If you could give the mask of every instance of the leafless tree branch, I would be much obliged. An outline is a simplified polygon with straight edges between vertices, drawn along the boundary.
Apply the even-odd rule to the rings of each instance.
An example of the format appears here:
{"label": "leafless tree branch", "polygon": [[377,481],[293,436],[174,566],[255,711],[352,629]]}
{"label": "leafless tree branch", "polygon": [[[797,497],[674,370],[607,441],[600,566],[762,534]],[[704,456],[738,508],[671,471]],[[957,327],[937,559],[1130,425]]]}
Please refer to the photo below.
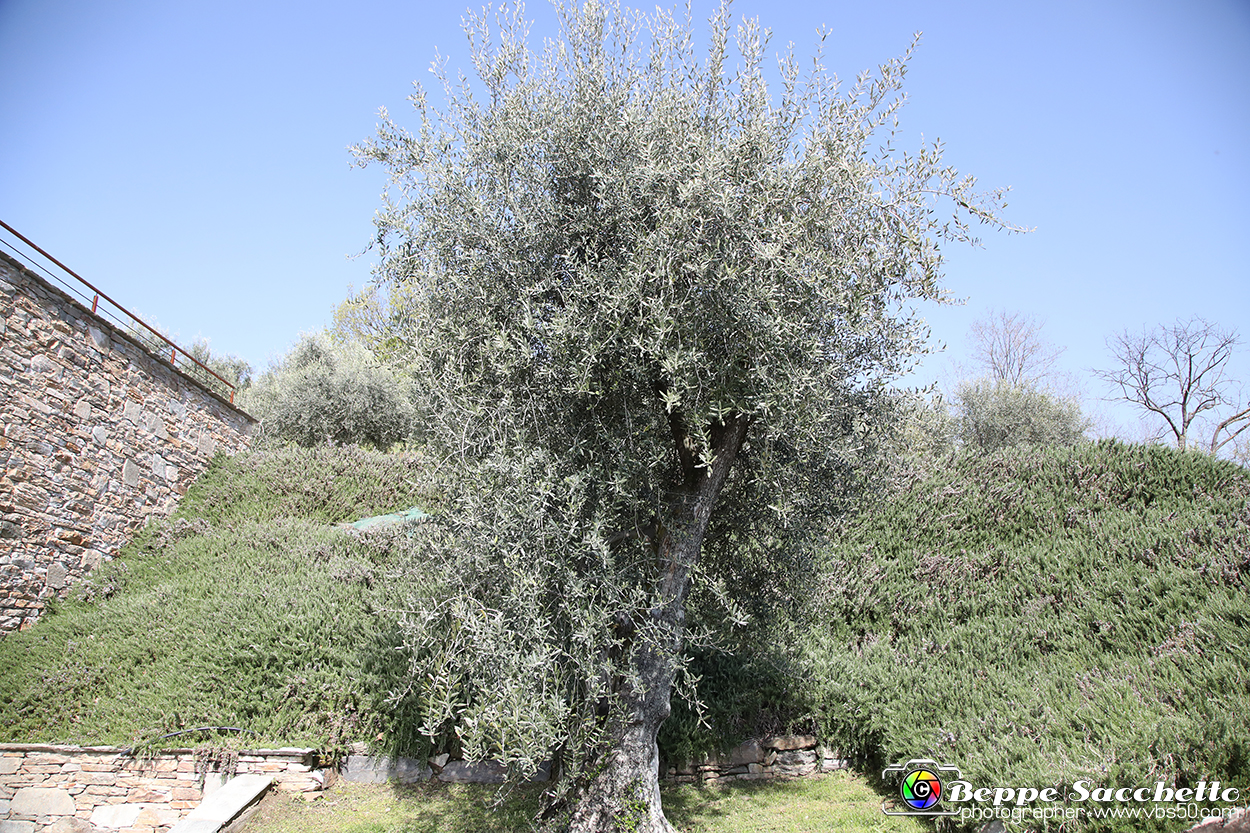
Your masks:
{"label": "leafless tree branch", "polygon": [[1198,317],[1134,334],[1127,331],[1109,337],[1107,344],[1118,365],[1115,370],[1094,372],[1119,393],[1112,398],[1134,403],[1164,420],[1178,447],[1184,449],[1191,444],[1191,429],[1202,414],[1218,419],[1216,413],[1230,409],[1232,413],[1217,422],[1205,449],[1214,455],[1250,426],[1250,407],[1242,398],[1239,386],[1228,375],[1229,362],[1241,342],[1236,331],[1224,328]]}
{"label": "leafless tree branch", "polygon": [[1045,342],[1040,335],[1042,323],[1035,318],[1021,313],[1002,312],[990,313],[989,319],[974,321],[970,328],[970,337],[973,343],[971,356],[985,368],[991,378],[1017,386],[1027,383],[1041,383],[1053,374],[1056,361],[1065,349]]}

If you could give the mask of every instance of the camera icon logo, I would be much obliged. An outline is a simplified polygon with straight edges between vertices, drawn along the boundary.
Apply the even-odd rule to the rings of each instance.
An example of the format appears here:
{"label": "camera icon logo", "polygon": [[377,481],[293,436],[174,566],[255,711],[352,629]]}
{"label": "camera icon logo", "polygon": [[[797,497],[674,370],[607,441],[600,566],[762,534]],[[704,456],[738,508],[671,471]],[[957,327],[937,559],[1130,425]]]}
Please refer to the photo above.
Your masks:
{"label": "camera icon logo", "polygon": [[888,815],[912,815],[935,816],[958,815],[958,810],[941,810],[940,803],[944,793],[943,780],[947,783],[961,779],[958,767],[941,764],[929,759],[914,759],[887,767],[881,775],[888,782],[896,778],[900,779],[898,791],[901,803],[893,802],[888,799],[882,805],[883,812]]}

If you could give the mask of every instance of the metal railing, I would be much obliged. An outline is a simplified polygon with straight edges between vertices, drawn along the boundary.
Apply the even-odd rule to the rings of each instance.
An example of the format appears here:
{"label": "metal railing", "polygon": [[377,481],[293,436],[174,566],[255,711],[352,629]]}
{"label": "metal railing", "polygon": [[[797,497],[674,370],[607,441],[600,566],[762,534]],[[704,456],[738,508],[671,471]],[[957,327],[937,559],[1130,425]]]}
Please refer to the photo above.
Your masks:
{"label": "metal railing", "polygon": [[[28,248],[24,250],[10,239],[0,236],[0,243],[33,270],[42,273],[91,308],[91,312],[102,319],[109,320],[156,357],[167,362],[217,394],[225,396],[233,405],[236,387],[185,349],[129,311],[1,219],[0,226]],[[30,250],[45,258],[55,269],[33,257]]]}

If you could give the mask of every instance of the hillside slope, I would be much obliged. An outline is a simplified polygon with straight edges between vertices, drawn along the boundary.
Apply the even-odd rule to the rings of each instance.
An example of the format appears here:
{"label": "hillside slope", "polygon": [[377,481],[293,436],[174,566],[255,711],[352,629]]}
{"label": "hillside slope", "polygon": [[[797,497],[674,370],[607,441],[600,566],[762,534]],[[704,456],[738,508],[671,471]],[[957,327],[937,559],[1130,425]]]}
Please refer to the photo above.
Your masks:
{"label": "hillside slope", "polygon": [[[709,707],[702,724],[679,703],[665,742],[676,754],[725,741],[778,721],[775,729],[810,727],[870,771],[886,764],[926,756],[957,766],[974,785],[1064,785],[1085,777],[1102,787],[1212,780],[1250,789],[1250,477],[1236,465],[1165,448],[1104,444],[955,458],[940,472],[848,522],[821,565],[813,600],[792,600],[771,653],[707,662],[697,696]],[[353,739],[419,755],[429,745],[416,734],[420,706],[404,694],[407,661],[395,623],[417,566],[399,540],[382,533],[356,537],[332,524],[436,501],[417,457],[323,448],[260,453],[220,460],[190,491],[173,519],[153,525],[92,581],[84,598],[63,605],[30,630],[0,639],[0,740],[130,745],[186,728],[229,725],[249,730],[241,742],[340,749]],[[191,746],[230,736],[208,733],[166,741]]]}
{"label": "hillside slope", "polygon": [[[60,605],[33,628],[0,639],[0,741],[131,745],[174,731],[205,726],[245,728],[244,743],[330,747],[379,732],[403,737],[405,714],[386,703],[405,670],[389,614],[401,601],[402,569],[383,535],[356,537],[332,524],[409,507],[430,498],[418,489],[420,461],[412,455],[386,455],[354,449],[320,447],[220,457],[192,487],[171,519],[151,524],[111,563],[99,570],[72,601]],[[181,736],[177,746],[212,740],[214,732]]]}
{"label": "hillside slope", "polygon": [[1186,787],[1208,779],[1250,788],[1250,477],[1244,468],[1197,453],[1105,442],[1070,448],[954,458],[947,468],[850,523],[838,545],[827,556],[807,655],[809,687],[826,734],[874,765],[928,756],[961,767],[965,778],[979,785],[1061,785],[1085,776],[1099,786],[1153,785],[1157,780]]}

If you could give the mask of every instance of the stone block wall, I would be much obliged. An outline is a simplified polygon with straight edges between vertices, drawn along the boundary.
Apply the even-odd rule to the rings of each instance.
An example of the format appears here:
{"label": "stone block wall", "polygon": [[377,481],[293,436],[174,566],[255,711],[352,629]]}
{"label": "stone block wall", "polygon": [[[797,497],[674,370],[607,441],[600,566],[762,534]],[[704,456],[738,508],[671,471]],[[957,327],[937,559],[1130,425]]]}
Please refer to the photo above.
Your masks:
{"label": "stone block wall", "polygon": [[[351,782],[378,783],[389,781],[413,783],[435,780],[451,783],[502,783],[507,770],[497,763],[470,764],[440,755],[428,762],[370,756],[358,749],[342,763],[341,772],[323,767],[315,749],[289,748],[216,753],[211,750],[171,749],[147,757],[114,747],[85,747],[33,744],[0,744],[0,832],[27,833],[47,829],[70,833],[78,831],[117,831],[121,833],[164,833],[228,778],[239,773],[272,776],[278,789],[317,797],[337,776]],[[825,748],[813,736],[782,736],[748,741],[725,753],[668,765],[666,775],[669,780],[706,783],[800,777],[849,767],[849,763]],[[546,781],[551,775],[546,766],[531,780]]]}
{"label": "stone block wall", "polygon": [[776,778],[791,778],[849,768],[849,761],[819,743],[813,735],[771,737],[746,741],[728,752],[717,755],[704,756],[696,760],[682,761],[670,763],[665,774],[668,779],[679,783],[700,782],[718,782],[738,780],[766,780]]}
{"label": "stone block wall", "polygon": [[231,454],[245,447],[255,420],[165,361],[148,353],[125,333],[8,256],[0,252],[0,413],[3,423],[0,450],[0,633],[33,625],[51,596],[65,597],[72,583],[115,553],[150,514],[167,514],[218,450]]}
{"label": "stone block wall", "polygon": [[126,750],[110,747],[80,747],[19,744],[0,744],[0,829],[7,833],[30,833],[47,829],[67,831],[118,831],[122,833],[164,833],[192,809],[227,776],[234,774],[259,774],[274,777],[276,787],[289,792],[319,794],[326,782],[325,772],[317,768],[317,756],[312,749],[291,748],[271,750],[241,751],[227,761],[216,760],[190,749],[172,749],[150,757],[131,757]]}
{"label": "stone block wall", "polygon": [[[660,778],[680,783],[793,778],[849,768],[849,761],[821,744],[811,735],[791,735],[749,740],[724,753],[703,756],[695,760],[667,762],[661,766]],[[505,765],[492,761],[473,763],[450,760],[450,756],[444,753],[424,761],[407,758],[391,758],[369,754],[366,743],[353,744],[353,754],[345,759],[339,775],[348,782],[379,783],[385,782],[416,783],[434,780],[450,783],[503,783],[509,773]],[[545,782],[551,777],[551,767],[548,761],[530,781]]]}

